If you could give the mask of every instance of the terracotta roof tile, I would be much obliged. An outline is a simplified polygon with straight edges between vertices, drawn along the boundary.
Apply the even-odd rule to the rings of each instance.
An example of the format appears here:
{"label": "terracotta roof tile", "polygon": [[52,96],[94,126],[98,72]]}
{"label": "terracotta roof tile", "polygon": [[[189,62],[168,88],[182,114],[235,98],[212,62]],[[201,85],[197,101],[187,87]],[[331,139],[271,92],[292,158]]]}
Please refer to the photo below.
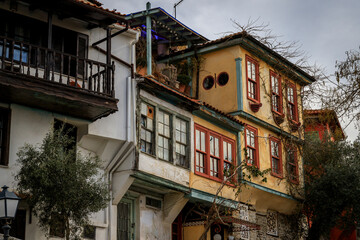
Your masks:
{"label": "terracotta roof tile", "polygon": [[[88,5],[101,10],[107,12],[115,14],[121,16],[125,16],[125,14],[120,14],[122,13],[115,11],[117,10],[112,10],[105,8],[101,7],[102,4],[99,1],[98,4],[91,2],[87,0],[73,0],[76,2]],[[98,1],[93,1],[96,2]]]}
{"label": "terracotta roof tile", "polygon": [[207,103],[203,102],[202,103],[199,99],[195,99],[188,96],[187,95],[180,92],[171,87],[160,82],[150,76],[144,76],[144,78],[166,89],[172,92],[177,95],[187,99],[188,100],[197,104],[202,105],[216,112],[217,113],[226,117],[232,121],[233,121],[239,124],[244,125],[244,123],[236,118],[214,107]]}
{"label": "terracotta roof tile", "polygon": [[239,124],[244,125],[244,123],[236,118],[236,117],[230,115],[214,107],[207,103],[203,102],[203,105],[208,108],[222,115]]}
{"label": "terracotta roof tile", "polygon": [[149,76],[144,76],[145,79],[149,80],[154,83],[178,95],[191,101],[200,105],[202,105],[201,101],[197,99],[192,98],[174,89],[169,86],[164,84]]}

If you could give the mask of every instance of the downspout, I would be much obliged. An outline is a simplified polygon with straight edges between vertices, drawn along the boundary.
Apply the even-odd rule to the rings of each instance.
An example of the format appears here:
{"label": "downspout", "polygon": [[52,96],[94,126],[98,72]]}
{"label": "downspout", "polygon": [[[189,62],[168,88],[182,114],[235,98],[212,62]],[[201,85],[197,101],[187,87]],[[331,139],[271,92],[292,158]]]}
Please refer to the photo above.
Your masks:
{"label": "downspout", "polygon": [[152,73],[152,44],[151,23],[151,18],[149,14],[149,10],[151,9],[151,3],[149,2],[147,2],[146,7],[147,11],[146,20],[146,31],[147,49],[147,75],[151,75]]}
{"label": "downspout", "polygon": [[200,67],[199,58],[197,53],[197,49],[195,45],[194,51],[194,55],[197,63],[196,70],[196,91],[195,98],[198,99],[199,97],[199,83]]}
{"label": "downspout", "polygon": [[[135,116],[132,112],[130,115],[131,107],[131,103],[133,103],[133,108],[135,108],[135,97],[134,80],[133,82],[134,74],[134,65],[136,69],[135,56],[135,45],[137,42],[139,38],[139,33],[137,33],[135,38],[131,43],[130,41],[131,55],[130,57],[131,61],[131,65],[133,66],[131,69],[131,77],[127,77],[127,142],[130,142],[131,116]],[[109,192],[110,196],[110,200],[108,208],[108,239],[111,239],[111,230],[112,216],[111,212],[113,195],[112,186],[110,186],[110,190]],[[131,153],[135,146],[136,145],[134,144],[125,156],[117,161],[113,167],[109,170],[108,175],[108,183],[111,184],[112,182],[113,173],[122,162],[121,159],[123,159],[127,157],[128,153]],[[135,144],[135,121],[135,119],[133,122],[133,138]],[[127,144],[125,144],[119,151],[119,152],[123,151],[123,147],[127,146]],[[128,90],[131,89],[131,91]]]}

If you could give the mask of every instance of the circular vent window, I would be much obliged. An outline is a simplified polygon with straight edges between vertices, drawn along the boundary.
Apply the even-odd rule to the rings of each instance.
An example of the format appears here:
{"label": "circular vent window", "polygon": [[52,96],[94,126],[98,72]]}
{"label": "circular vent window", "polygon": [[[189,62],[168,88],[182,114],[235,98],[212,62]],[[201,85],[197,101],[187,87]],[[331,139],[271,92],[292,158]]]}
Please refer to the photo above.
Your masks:
{"label": "circular vent window", "polygon": [[208,90],[212,88],[215,82],[214,78],[212,76],[209,76],[205,77],[203,81],[203,85],[204,89]]}
{"label": "circular vent window", "polygon": [[223,86],[227,84],[229,79],[229,75],[225,72],[223,72],[219,74],[218,79],[218,84],[221,86]]}

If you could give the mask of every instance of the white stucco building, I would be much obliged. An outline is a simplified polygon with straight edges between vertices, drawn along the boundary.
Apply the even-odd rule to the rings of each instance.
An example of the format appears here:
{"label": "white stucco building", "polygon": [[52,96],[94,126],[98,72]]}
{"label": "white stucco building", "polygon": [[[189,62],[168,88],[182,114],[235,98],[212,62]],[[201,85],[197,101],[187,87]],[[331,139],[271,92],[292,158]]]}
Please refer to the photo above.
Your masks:
{"label": "white stucco building", "polygon": [[[94,0],[36,1],[27,0],[17,1],[0,1],[0,151],[0,186],[8,185],[12,191],[16,186],[14,175],[20,167],[16,163],[18,149],[26,144],[39,144],[47,132],[51,130],[55,120],[59,120],[75,126],[78,150],[94,152],[104,161],[104,171],[111,184],[111,194],[115,200],[110,202],[107,208],[92,216],[92,224],[96,229],[94,235],[88,237],[95,239],[116,239],[116,201],[123,192],[115,182],[121,181],[115,171],[125,158],[134,163],[135,155],[134,143],[135,139],[135,88],[133,71],[135,64],[135,44],[139,36],[139,32],[128,27],[126,19],[120,13],[102,8],[100,3]],[[25,201],[21,201],[16,219],[12,226],[11,235],[22,239],[37,240],[46,239],[44,234],[36,225],[36,221]]]}

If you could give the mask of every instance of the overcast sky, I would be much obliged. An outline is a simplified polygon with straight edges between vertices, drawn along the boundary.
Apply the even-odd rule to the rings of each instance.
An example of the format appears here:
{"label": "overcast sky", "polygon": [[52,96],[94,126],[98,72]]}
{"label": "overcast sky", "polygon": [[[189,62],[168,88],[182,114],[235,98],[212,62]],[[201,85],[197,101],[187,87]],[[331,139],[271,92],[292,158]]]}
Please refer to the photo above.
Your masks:
{"label": "overcast sky", "polygon": [[[298,41],[301,45],[302,50],[311,56],[310,62],[319,64],[326,68],[328,74],[335,73],[335,60],[341,60],[345,58],[345,51],[358,48],[360,44],[360,0],[249,0],[245,1],[241,0],[184,0],[177,8],[177,19],[200,34],[212,40],[223,36],[223,32],[237,32],[231,19],[243,24],[247,22],[249,18],[254,19],[260,18],[259,22],[269,23],[272,30],[276,35],[281,35],[283,40],[290,41]],[[99,0],[103,3],[105,8],[114,9],[124,14],[145,10],[147,1],[143,0]],[[150,1],[153,7],[160,7],[167,11],[169,14],[174,15],[174,4],[180,0],[156,0]],[[353,141],[356,137],[358,132],[352,124],[345,131],[349,138]],[[342,126],[347,124],[341,121]]]}

